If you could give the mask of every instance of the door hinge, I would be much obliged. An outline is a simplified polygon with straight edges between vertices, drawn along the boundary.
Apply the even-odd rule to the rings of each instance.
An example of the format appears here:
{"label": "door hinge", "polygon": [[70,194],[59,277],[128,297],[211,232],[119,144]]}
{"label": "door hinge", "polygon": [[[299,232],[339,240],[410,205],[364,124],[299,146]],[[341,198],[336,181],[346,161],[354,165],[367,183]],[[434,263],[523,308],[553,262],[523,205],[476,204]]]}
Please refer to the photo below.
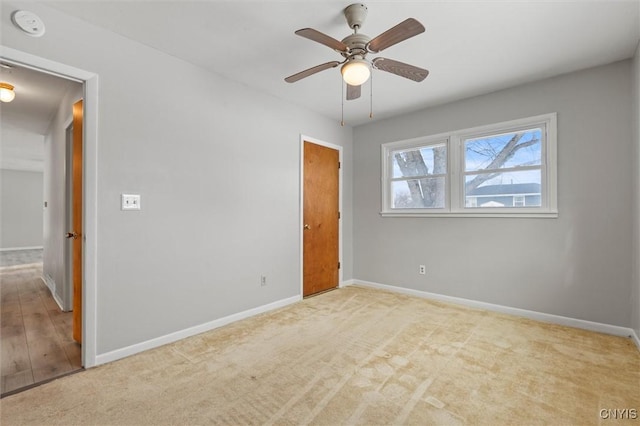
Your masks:
{"label": "door hinge", "polygon": [[339,261],[338,263],[338,269],[342,268],[341,267],[341,263]]}
{"label": "door hinge", "polygon": [[341,213],[339,211],[338,213],[338,219],[342,218],[341,217]]}
{"label": "door hinge", "polygon": [[341,167],[341,162],[338,162],[338,169],[342,168]]}

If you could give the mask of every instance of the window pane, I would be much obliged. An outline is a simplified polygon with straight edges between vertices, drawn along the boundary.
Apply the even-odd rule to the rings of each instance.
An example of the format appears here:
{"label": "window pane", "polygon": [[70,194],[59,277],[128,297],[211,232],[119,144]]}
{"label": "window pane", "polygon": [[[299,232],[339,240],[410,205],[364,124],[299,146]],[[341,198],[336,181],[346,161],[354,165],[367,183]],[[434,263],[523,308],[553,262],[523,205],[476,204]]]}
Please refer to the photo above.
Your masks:
{"label": "window pane", "polygon": [[487,169],[496,169],[540,165],[542,156],[541,151],[541,145],[542,130],[538,128],[493,136],[465,140],[465,171],[479,171]]}
{"label": "window pane", "polygon": [[465,206],[471,208],[476,207],[481,208],[494,207],[541,207],[541,170],[527,170],[523,171],[500,173],[485,173],[466,176],[465,185]]}
{"label": "window pane", "polygon": [[442,133],[385,143],[381,145],[382,198],[381,215],[385,217],[445,217],[449,216],[474,217],[557,217],[557,118],[555,113],[550,113]]}
{"label": "window pane", "polygon": [[399,209],[424,208],[444,208],[445,204],[445,177],[437,177],[435,178],[411,179],[404,181],[396,181],[391,183],[391,190],[392,208]]}
{"label": "window pane", "polygon": [[391,152],[392,160],[392,178],[410,177],[417,176],[424,176],[436,174],[446,174],[447,170],[446,145],[443,144],[439,145],[434,145],[407,150],[395,151]]}

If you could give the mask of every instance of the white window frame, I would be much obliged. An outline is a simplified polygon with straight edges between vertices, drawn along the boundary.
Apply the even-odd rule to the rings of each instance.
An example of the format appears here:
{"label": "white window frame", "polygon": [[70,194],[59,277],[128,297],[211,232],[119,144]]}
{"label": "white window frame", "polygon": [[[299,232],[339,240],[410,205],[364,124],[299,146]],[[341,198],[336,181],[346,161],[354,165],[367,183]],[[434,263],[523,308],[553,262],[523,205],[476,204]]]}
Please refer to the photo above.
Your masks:
{"label": "white window frame", "polygon": [[[521,217],[558,218],[557,197],[557,112],[470,128],[407,140],[385,143],[381,145],[382,167],[381,185],[382,189],[382,208],[380,214],[384,217]],[[543,130],[543,140],[541,146],[541,204],[538,208],[533,206],[488,208],[466,207],[464,197],[465,163],[464,140],[518,131],[538,127]],[[445,143],[447,150],[447,174],[445,178],[445,208],[400,209],[392,208],[391,189],[393,160],[390,153],[403,149],[416,148]]]}
{"label": "white window frame", "polygon": [[[450,144],[447,135],[444,134],[388,143],[383,145],[383,189],[382,193],[383,201],[383,206],[389,206],[388,210],[401,215],[409,215],[425,211],[432,212],[428,215],[437,214],[443,214],[449,211],[450,207],[450,203],[448,186],[449,186],[451,162],[449,151]],[[390,153],[408,149],[421,147],[438,146],[445,145],[447,153],[447,172],[444,176],[446,189],[444,206],[443,208],[403,209],[391,208],[392,201],[391,196],[391,184],[398,179],[393,179],[393,161],[386,161],[385,158],[390,159]],[[444,175],[437,174],[432,177],[439,177]],[[383,212],[383,216],[387,212]]]}

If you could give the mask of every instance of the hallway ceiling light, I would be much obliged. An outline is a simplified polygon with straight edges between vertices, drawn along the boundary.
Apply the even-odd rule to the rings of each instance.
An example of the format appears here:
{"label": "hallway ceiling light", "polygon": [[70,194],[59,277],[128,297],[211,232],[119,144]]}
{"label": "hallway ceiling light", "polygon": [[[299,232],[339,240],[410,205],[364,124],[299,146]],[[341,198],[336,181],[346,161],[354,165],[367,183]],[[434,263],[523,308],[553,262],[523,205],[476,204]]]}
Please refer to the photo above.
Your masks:
{"label": "hallway ceiling light", "polygon": [[10,102],[14,100],[15,96],[14,86],[10,84],[4,82],[0,82],[0,101],[3,102]]}

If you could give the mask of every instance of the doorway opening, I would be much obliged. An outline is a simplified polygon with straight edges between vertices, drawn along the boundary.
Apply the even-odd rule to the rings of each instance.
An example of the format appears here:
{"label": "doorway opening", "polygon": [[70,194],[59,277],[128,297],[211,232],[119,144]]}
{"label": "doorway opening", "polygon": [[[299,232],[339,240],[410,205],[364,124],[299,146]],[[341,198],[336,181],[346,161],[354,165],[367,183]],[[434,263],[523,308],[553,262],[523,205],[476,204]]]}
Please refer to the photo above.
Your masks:
{"label": "doorway opening", "polygon": [[[71,82],[77,86],[77,98],[83,99],[82,112],[84,119],[80,139],[85,142],[81,160],[84,165],[81,178],[84,183],[80,198],[83,223],[79,231],[68,227],[67,207],[70,202],[67,193],[69,178],[66,152],[71,121],[57,114],[57,128],[52,121],[51,128],[57,129],[58,136],[45,135],[49,142],[58,144],[54,155],[58,158],[49,158],[46,173],[59,179],[45,191],[43,203],[44,215],[56,216],[44,227],[43,238],[44,255],[39,272],[31,273],[31,286],[34,290],[31,295],[22,297],[25,302],[38,302],[46,307],[44,315],[55,317],[57,322],[46,331],[30,331],[36,337],[56,334],[68,336],[72,334],[71,318],[62,320],[73,301],[68,285],[73,263],[67,262],[66,249],[69,243],[64,234],[74,231],[83,244],[82,257],[78,263],[82,268],[79,282],[83,291],[78,300],[82,301],[83,313],[80,324],[80,335],[57,346],[66,346],[67,360],[72,368],[43,365],[41,361],[34,361],[31,373],[16,371],[5,375],[4,369],[2,392],[4,397],[13,388],[18,390],[20,384],[31,387],[28,382],[46,382],[52,377],[69,374],[73,369],[96,366],[96,278],[96,215],[97,111],[97,75],[92,73],[2,46],[0,61],[15,69],[27,70],[33,78],[58,78],[58,87],[62,81]],[[48,361],[56,358],[53,354],[54,345],[33,337],[31,352],[44,354]],[[3,107],[2,122],[4,128],[5,120],[14,119],[16,125],[29,121],[29,117],[7,114],[8,108]],[[73,94],[57,100],[62,110],[65,102],[69,104],[67,115],[71,115],[75,99]],[[8,353],[18,348],[2,341],[3,370]],[[3,338],[7,318],[3,309]],[[69,345],[75,345],[77,349],[74,355]],[[27,360],[23,359],[15,365],[24,365]],[[13,278],[15,286],[17,277],[14,270]],[[21,295],[17,292],[18,302],[22,302]],[[50,300],[45,301],[45,296],[51,296]],[[19,84],[30,84],[26,81]]]}

